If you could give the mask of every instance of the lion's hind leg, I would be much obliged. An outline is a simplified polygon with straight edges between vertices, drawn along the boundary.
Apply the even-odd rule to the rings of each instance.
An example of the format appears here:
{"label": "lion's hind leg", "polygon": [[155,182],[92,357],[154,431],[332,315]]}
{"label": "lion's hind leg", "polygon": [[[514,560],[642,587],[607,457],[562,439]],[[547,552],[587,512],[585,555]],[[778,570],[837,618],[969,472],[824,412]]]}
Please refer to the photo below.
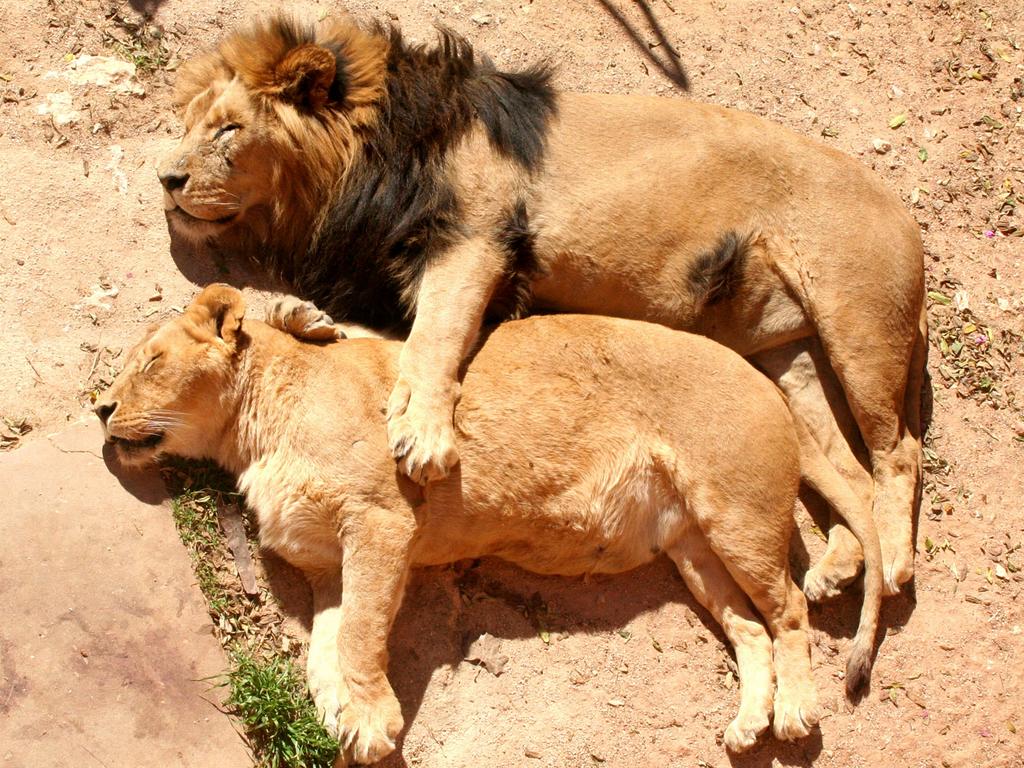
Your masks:
{"label": "lion's hind leg", "polygon": [[[874,484],[873,509],[882,548],[886,594],[895,594],[914,574],[913,527],[920,485],[921,447],[918,413],[908,416],[907,410],[920,408],[919,393],[924,362],[923,330],[913,326],[906,334],[886,328],[849,330],[857,325],[852,322],[840,332],[830,326],[831,319],[821,329],[823,344],[846,393],[848,401],[870,454]],[[879,340],[869,355],[861,347],[860,337]],[[919,391],[907,394],[908,386]]]}
{"label": "lion's hind leg", "polygon": [[[813,270],[777,261],[781,273],[816,328],[822,347],[841,385],[870,457],[873,483],[873,509],[882,549],[886,594],[895,594],[914,574],[913,524],[917,509],[921,465],[920,418],[914,411],[920,406],[918,392],[907,392],[920,386],[926,354],[926,318],[924,312],[923,260],[916,225],[906,216],[890,222],[894,227],[867,232],[857,251],[817,263]],[[884,279],[857,265],[874,263],[886,263]]]}
{"label": "lion's hind leg", "polygon": [[[810,337],[786,346],[759,353],[752,361],[771,378],[786,395],[792,413],[814,437],[838,472],[870,509],[873,490],[873,484],[865,451],[841,386],[830,367],[818,340]],[[835,511],[829,510],[828,546],[822,557],[807,570],[803,582],[803,591],[810,601],[819,601],[838,596],[844,587],[859,575],[863,559],[860,544]]]}
{"label": "lion's hind leg", "polygon": [[763,624],[754,614],[744,593],[737,585],[718,557],[710,548],[703,534],[694,526],[689,533],[668,552],[694,596],[709,612],[721,626],[735,650],[740,686],[740,706],[738,714],[726,729],[724,739],[727,748],[734,752],[742,752],[755,744],[759,735],[769,727],[774,689],[772,654],[772,642]]}

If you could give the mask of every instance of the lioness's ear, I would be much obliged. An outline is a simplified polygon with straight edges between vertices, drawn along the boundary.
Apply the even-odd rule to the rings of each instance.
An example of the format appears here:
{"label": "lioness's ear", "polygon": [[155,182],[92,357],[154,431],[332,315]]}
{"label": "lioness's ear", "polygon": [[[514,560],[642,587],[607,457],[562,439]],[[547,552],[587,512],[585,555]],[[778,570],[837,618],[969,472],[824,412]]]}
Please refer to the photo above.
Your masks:
{"label": "lioness's ear", "polygon": [[188,310],[198,325],[207,327],[210,331],[232,346],[236,343],[245,312],[245,301],[240,291],[226,284],[216,283],[208,286],[197,296]]}
{"label": "lioness's ear", "polygon": [[314,111],[322,109],[329,100],[331,87],[335,79],[337,66],[334,54],[327,49],[313,44],[304,44],[289,51],[278,64],[275,70],[275,82],[281,98],[299,107]]}

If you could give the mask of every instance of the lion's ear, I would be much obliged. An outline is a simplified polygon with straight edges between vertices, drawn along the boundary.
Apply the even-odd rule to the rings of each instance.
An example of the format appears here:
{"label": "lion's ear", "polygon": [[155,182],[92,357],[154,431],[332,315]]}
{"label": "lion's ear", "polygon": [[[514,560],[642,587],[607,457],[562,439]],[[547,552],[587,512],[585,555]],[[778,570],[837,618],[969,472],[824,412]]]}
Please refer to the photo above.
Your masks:
{"label": "lion's ear", "polygon": [[317,111],[323,108],[329,100],[331,87],[335,79],[337,68],[335,55],[327,49],[313,44],[305,44],[290,50],[275,68],[275,82],[279,97],[301,108]]}
{"label": "lion's ear", "polygon": [[208,286],[199,294],[187,310],[199,326],[205,328],[232,346],[236,344],[246,309],[245,301],[240,291],[226,284],[216,283]]}

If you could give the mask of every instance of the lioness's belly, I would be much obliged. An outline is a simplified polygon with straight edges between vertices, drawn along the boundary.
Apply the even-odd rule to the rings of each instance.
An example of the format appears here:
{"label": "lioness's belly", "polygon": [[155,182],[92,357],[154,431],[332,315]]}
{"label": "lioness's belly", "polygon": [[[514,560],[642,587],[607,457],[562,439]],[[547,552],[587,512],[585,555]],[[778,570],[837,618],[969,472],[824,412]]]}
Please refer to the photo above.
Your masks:
{"label": "lioness's belly", "polygon": [[[523,503],[510,508],[478,508],[471,499],[458,506],[447,504],[444,491],[435,492],[421,524],[412,555],[414,565],[438,565],[462,559],[486,556],[500,557],[535,573],[571,575],[590,573],[619,573],[644,564],[681,539],[691,524],[682,498],[649,462],[630,457],[594,469],[581,483],[557,496],[542,502],[531,501],[524,493]],[[516,477],[506,482],[517,483]]]}

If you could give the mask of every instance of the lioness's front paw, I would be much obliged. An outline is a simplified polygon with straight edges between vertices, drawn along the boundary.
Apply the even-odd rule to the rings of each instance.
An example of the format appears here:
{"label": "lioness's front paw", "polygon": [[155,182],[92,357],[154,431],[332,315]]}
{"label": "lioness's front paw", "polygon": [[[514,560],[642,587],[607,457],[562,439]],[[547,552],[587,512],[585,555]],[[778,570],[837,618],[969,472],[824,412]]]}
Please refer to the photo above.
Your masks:
{"label": "lioness's front paw", "polygon": [[724,734],[724,743],[729,750],[735,753],[742,753],[755,745],[760,734],[769,728],[769,719],[768,712],[761,712],[741,713],[729,724]]}
{"label": "lioness's front paw", "polygon": [[424,486],[427,482],[446,478],[459,459],[452,419],[452,407],[437,401],[424,403],[403,378],[398,380],[389,400],[387,423],[390,448],[402,472],[415,482]]}
{"label": "lioness's front paw", "polygon": [[316,698],[317,710],[327,730],[338,738],[340,748],[335,766],[371,764],[383,759],[396,748],[395,742],[404,725],[399,702],[390,691],[371,700],[350,697],[343,684],[334,692],[323,691]]}
{"label": "lioness's front paw", "polygon": [[267,307],[265,319],[269,325],[301,339],[322,341],[345,338],[345,334],[335,324],[331,317],[319,309],[312,303],[293,296],[283,296],[274,301]]}

